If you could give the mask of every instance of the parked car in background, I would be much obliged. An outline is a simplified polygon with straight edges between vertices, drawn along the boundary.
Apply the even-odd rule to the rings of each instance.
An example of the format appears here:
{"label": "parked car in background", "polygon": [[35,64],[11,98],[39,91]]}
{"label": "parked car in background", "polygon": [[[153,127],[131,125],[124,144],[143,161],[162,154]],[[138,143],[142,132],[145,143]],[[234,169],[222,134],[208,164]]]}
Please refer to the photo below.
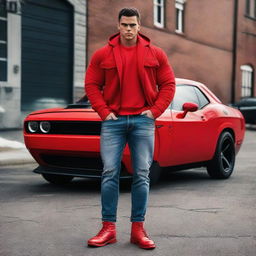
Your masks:
{"label": "parked car in background", "polygon": [[[225,105],[203,84],[191,80],[181,79],[176,79],[176,93],[173,101],[163,114],[155,120],[155,141],[154,160],[150,169],[150,175],[151,185],[157,182],[164,166],[177,170],[205,166],[209,175],[214,178],[226,179],[232,174],[235,163],[235,158],[243,142],[245,130],[244,118],[239,110]],[[82,100],[78,103],[70,105],[64,108],[47,109],[33,112],[27,116],[24,122],[24,139],[26,146],[39,165],[33,172],[41,174],[48,181],[52,183],[63,183],[71,181],[75,177],[85,177],[100,178],[103,166],[100,155],[100,142],[101,120],[99,116],[90,106],[86,100]],[[132,178],[133,169],[128,146],[126,145],[122,159],[120,178]],[[145,115],[145,122],[149,121]]]}
{"label": "parked car in background", "polygon": [[249,124],[256,124],[256,98],[254,97],[247,97],[249,98],[244,98],[242,99],[238,102],[232,105],[235,107],[239,109],[242,113],[245,119],[245,122]]}

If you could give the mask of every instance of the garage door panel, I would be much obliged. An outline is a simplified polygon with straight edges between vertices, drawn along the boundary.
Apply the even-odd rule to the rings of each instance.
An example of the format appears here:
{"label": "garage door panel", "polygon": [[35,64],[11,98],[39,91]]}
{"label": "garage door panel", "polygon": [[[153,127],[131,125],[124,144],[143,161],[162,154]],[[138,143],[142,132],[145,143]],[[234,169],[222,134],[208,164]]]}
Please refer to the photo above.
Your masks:
{"label": "garage door panel", "polygon": [[52,104],[61,105],[71,102],[72,96],[73,70],[73,8],[63,0],[29,0],[23,5],[22,16],[22,110],[33,110],[48,107],[53,107]]}
{"label": "garage door panel", "polygon": [[63,0],[27,0],[25,1],[32,5],[35,4],[37,5],[35,6],[45,7],[53,9],[61,10],[65,11],[69,10],[70,6],[70,5],[67,1]]}

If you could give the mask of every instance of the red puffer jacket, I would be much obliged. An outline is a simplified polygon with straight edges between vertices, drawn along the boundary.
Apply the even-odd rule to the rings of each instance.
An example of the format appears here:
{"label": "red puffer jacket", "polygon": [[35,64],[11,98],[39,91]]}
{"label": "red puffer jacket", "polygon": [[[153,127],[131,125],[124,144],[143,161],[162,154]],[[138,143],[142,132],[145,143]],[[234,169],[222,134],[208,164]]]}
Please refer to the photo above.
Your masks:
{"label": "red puffer jacket", "polygon": [[[119,43],[120,35],[117,33],[110,37],[108,44],[95,52],[88,67],[85,78],[85,89],[87,96],[91,103],[92,107],[99,115],[104,120],[112,112],[117,114],[120,107],[120,95],[121,85],[120,83],[122,75],[122,61],[120,53],[120,47]],[[138,65],[138,72],[146,100],[155,119],[163,113],[173,99],[175,91],[175,79],[173,71],[168,62],[166,54],[159,48],[150,44],[150,40],[145,36],[140,33],[138,36],[137,61]]]}

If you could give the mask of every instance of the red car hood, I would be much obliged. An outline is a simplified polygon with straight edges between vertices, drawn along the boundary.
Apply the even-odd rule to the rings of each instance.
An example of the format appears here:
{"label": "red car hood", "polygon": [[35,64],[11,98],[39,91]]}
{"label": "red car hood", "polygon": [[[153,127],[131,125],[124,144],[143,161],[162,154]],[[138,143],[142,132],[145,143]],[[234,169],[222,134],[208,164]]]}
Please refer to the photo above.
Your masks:
{"label": "red car hood", "polygon": [[86,109],[82,108],[74,108],[70,109],[60,108],[50,108],[48,109],[44,109],[36,111],[31,112],[29,115],[46,114],[50,113],[54,113],[71,112],[95,112],[94,110],[90,108]]}
{"label": "red car hood", "polygon": [[101,119],[98,114],[94,110],[90,108],[86,109],[80,108],[67,109],[61,108],[52,108],[50,109],[45,109],[37,111],[35,111],[31,113],[26,117],[25,121],[36,120],[86,120],[97,121],[101,121]]}

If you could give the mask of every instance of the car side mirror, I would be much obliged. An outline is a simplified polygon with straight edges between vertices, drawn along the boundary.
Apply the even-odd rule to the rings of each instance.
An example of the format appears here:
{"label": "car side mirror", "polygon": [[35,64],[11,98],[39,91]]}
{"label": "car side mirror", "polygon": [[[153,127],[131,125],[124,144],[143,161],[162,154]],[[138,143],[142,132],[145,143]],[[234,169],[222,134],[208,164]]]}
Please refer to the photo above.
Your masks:
{"label": "car side mirror", "polygon": [[184,103],[182,107],[183,111],[183,112],[178,114],[177,117],[177,118],[181,118],[181,119],[185,117],[188,112],[193,112],[197,111],[199,107],[198,106],[196,103],[189,102],[185,102],[187,103]]}

